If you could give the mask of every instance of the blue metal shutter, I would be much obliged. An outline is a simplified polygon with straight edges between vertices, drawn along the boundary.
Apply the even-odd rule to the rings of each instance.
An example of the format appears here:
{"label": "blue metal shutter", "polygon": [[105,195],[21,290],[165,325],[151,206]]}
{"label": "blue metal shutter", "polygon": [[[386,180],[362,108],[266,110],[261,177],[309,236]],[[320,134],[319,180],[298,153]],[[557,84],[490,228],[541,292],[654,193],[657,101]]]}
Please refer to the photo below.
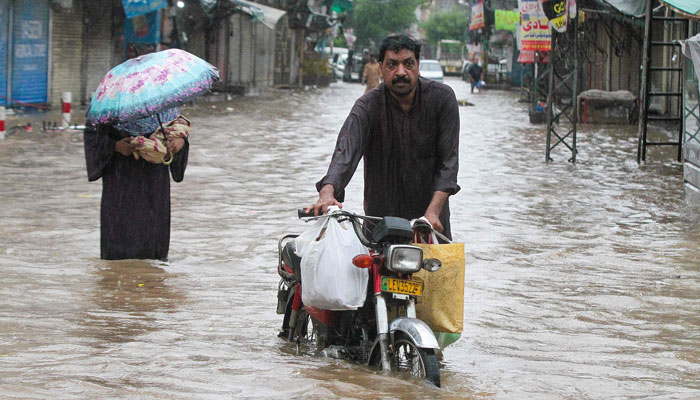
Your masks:
{"label": "blue metal shutter", "polygon": [[7,90],[8,82],[7,78],[8,70],[8,40],[9,16],[9,6],[10,0],[0,0],[0,105],[7,105]]}
{"label": "blue metal shutter", "polygon": [[45,0],[20,0],[15,2],[14,10],[13,37],[13,55],[11,89],[11,98],[13,102],[32,103],[43,103],[47,102],[49,48],[49,2]]}

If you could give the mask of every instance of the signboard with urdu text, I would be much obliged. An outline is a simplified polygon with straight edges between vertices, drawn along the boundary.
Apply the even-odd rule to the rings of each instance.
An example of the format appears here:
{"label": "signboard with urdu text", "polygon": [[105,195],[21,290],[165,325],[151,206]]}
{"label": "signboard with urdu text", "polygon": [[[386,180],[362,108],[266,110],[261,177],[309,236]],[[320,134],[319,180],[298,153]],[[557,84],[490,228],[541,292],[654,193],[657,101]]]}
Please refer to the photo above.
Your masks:
{"label": "signboard with urdu text", "polygon": [[518,0],[521,18],[520,30],[522,51],[551,51],[551,29],[549,25],[548,20],[542,11],[537,0]]}

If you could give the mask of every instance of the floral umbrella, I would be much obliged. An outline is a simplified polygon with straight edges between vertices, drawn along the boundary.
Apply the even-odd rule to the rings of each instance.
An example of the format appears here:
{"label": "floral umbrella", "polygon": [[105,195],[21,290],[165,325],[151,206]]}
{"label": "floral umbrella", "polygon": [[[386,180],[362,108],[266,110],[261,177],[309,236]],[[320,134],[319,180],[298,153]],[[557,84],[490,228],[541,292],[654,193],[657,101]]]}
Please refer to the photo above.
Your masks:
{"label": "floral umbrella", "polygon": [[196,96],[209,91],[213,83],[219,79],[218,70],[209,63],[185,51],[177,49],[170,49],[154,53],[151,53],[128,60],[109,71],[103,78],[93,96],[85,119],[88,124],[121,124],[150,116],[184,103]]}

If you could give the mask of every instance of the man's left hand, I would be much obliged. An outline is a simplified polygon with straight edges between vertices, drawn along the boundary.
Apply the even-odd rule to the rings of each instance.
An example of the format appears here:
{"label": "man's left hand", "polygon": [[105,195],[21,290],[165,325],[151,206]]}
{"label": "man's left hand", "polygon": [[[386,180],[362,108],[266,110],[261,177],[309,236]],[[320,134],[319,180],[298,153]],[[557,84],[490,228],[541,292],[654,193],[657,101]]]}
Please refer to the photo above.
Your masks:
{"label": "man's left hand", "polygon": [[425,217],[430,223],[434,229],[441,233],[443,232],[444,228],[441,223],[439,218],[439,214],[432,212],[429,210],[425,212]]}
{"label": "man's left hand", "polygon": [[168,140],[167,144],[167,148],[170,153],[170,154],[174,155],[180,151],[184,146],[185,142],[183,138],[176,138]]}
{"label": "man's left hand", "polygon": [[449,194],[445,192],[439,191],[435,191],[432,199],[424,215],[426,219],[430,222],[434,229],[441,233],[443,232],[444,228],[440,221],[439,217],[444,205],[448,198]]}

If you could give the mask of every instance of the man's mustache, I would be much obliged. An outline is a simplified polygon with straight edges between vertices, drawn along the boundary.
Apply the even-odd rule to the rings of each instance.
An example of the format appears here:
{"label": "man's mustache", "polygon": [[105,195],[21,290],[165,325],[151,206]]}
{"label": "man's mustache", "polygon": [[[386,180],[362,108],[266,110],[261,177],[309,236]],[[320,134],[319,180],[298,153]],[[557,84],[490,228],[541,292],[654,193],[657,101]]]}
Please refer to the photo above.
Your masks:
{"label": "man's mustache", "polygon": [[405,76],[397,76],[392,79],[392,84],[403,83],[410,84],[411,82],[409,78]]}

